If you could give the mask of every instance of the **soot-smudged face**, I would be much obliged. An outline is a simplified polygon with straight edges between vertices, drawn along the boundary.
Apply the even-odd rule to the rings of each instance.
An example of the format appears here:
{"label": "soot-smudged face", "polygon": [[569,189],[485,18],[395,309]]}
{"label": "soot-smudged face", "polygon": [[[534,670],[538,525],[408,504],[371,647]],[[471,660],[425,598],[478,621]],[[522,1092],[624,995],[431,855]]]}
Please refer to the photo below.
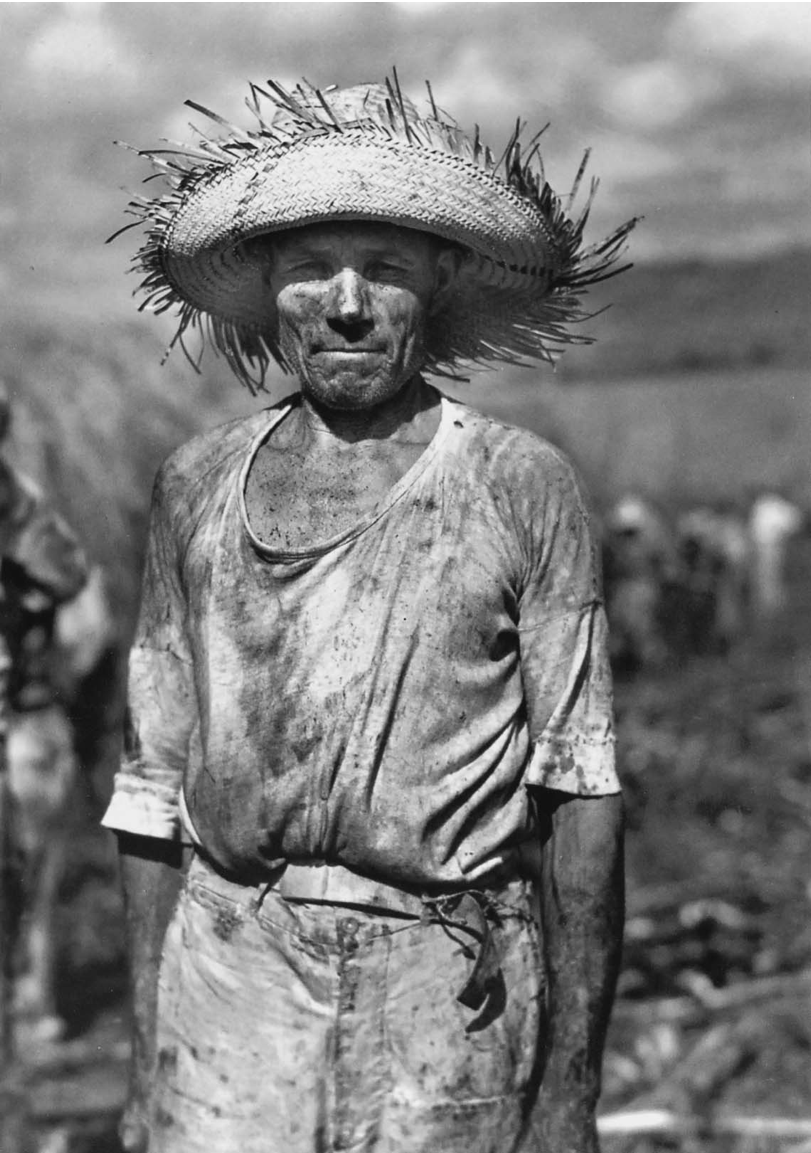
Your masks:
{"label": "soot-smudged face", "polygon": [[304,394],[327,408],[349,410],[370,408],[392,399],[425,363],[425,323],[432,309],[439,307],[456,274],[456,255],[427,234],[378,222],[353,222],[314,224],[273,236],[267,278],[278,309],[279,343],[290,368],[298,374]]}

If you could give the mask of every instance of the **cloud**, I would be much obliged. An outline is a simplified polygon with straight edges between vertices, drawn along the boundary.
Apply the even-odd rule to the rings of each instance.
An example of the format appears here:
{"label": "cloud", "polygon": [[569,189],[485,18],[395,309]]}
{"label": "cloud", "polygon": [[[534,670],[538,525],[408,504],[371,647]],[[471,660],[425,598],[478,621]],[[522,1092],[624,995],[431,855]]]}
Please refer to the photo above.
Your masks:
{"label": "cloud", "polygon": [[601,102],[612,121],[651,132],[693,121],[713,107],[717,116],[725,104],[730,106],[750,93],[757,100],[770,93],[796,90],[799,84],[806,93],[811,75],[811,5],[803,3],[698,3],[677,4],[666,24],[656,53],[647,59],[605,69],[601,81]]}
{"label": "cloud", "polygon": [[[270,3],[66,4],[3,5],[0,45],[0,101],[5,109],[3,202],[44,234],[85,226],[90,242],[118,225],[121,206],[149,167],[109,146],[114,137],[149,148],[162,138],[194,139],[187,122],[208,123],[182,103],[189,96],[240,125],[252,124],[243,103],[249,79],[348,83],[381,78],[396,62],[403,86],[421,104],[429,76],[437,101],[469,130],[478,121],[484,140],[499,154],[519,115],[528,121],[527,134],[552,120],[541,148],[551,184],[568,190],[585,147],[593,145],[593,171],[602,179],[589,232],[594,238],[636,212],[647,216],[634,245],[634,252],[703,249],[709,235],[733,247],[772,235],[806,238],[808,214],[807,92],[811,58],[811,5],[723,3],[650,4]],[[105,212],[96,189],[106,189],[109,205]],[[20,229],[6,227],[4,241]]]}
{"label": "cloud", "polygon": [[671,176],[679,169],[679,159],[674,150],[656,142],[644,139],[633,133],[617,133],[603,139],[595,163],[602,181],[612,188],[631,188],[655,180],[661,180]]}
{"label": "cloud", "polygon": [[721,84],[717,76],[685,67],[677,62],[661,59],[646,63],[627,67],[609,74],[604,82],[603,97],[604,107],[615,120],[644,129],[655,129],[678,123],[690,115],[709,99],[719,95]]}
{"label": "cloud", "polygon": [[703,63],[707,67],[722,67],[748,86],[756,85],[769,88],[795,86],[798,82],[807,88],[811,66],[811,5],[804,3],[689,3],[679,6],[671,23],[667,39],[667,49],[683,58]]}
{"label": "cloud", "polygon": [[514,71],[503,70],[494,59],[491,46],[476,42],[467,42],[449,60],[448,67],[439,79],[434,81],[434,91],[441,106],[453,116],[459,118],[464,110],[464,117],[480,123],[490,121],[505,108],[519,104],[523,95],[520,82]]}
{"label": "cloud", "polygon": [[107,6],[104,0],[65,0],[60,6],[62,12],[69,16],[75,16],[82,18],[90,16],[98,18],[104,11]]}
{"label": "cloud", "polygon": [[448,6],[439,0],[394,0],[395,6],[403,14],[409,17],[420,18],[431,15],[437,10]]}
{"label": "cloud", "polygon": [[56,13],[31,40],[24,55],[24,66],[40,87],[51,89],[67,84],[71,96],[83,94],[98,103],[100,93],[93,83],[113,78],[117,87],[131,87],[138,81],[131,54],[115,32],[107,24],[103,5],[91,3],[68,3],[57,7]]}

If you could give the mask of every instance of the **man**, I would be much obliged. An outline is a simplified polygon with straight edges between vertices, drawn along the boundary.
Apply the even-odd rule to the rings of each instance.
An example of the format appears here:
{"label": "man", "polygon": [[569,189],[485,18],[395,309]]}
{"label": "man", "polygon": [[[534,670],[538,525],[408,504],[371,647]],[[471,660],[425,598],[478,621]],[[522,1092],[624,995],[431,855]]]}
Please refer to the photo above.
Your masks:
{"label": "man", "polygon": [[209,142],[175,167],[169,195],[134,205],[150,228],[139,258],[154,307],[180,303],[180,333],[201,322],[242,381],[253,383],[273,358],[299,378],[300,394],[191,442],[168,459],[156,482],[139,630],[131,658],[129,749],[105,821],[119,836],[132,956],[134,1037],[132,1096],[121,1128],[125,1148],[153,1153],[289,1153],[343,1149],[385,1151],[593,1151],[602,1046],[617,972],[622,922],[621,802],[614,767],[604,617],[589,518],[569,464],[539,437],[495,423],[428,386],[423,370],[453,375],[459,359],[512,361],[524,354],[545,357],[579,313],[577,293],[612,267],[629,225],[593,252],[581,252],[583,219],[572,223],[513,139],[501,172],[491,155],[432,110],[422,118],[400,92],[396,84],[251,93],[260,129]]}

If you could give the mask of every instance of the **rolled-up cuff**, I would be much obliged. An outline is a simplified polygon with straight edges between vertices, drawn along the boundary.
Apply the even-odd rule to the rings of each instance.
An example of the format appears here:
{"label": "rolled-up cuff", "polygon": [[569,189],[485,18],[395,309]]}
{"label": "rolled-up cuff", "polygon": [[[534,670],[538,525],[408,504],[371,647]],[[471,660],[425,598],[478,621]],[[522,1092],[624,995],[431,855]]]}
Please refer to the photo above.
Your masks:
{"label": "rolled-up cuff", "polygon": [[590,796],[612,795],[622,791],[616,770],[614,739],[597,742],[574,742],[553,738],[537,742],[533,746],[525,777],[525,784],[543,787],[575,795]]}
{"label": "rolled-up cuff", "polygon": [[116,780],[113,795],[101,822],[103,826],[115,831],[147,836],[165,840],[178,841],[183,839],[177,794],[164,786],[150,784],[142,779],[119,776]]}

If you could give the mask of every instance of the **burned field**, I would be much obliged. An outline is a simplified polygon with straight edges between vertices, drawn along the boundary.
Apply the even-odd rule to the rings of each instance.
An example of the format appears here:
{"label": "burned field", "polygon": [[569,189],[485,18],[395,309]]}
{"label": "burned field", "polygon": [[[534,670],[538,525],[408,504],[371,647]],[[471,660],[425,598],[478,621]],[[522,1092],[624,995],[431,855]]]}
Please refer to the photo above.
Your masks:
{"label": "burned field", "polygon": [[[616,692],[620,767],[628,806],[628,924],[620,992],[609,1037],[601,1112],[605,1153],[654,1153],[659,1150],[764,1153],[811,1148],[811,1109],[808,1105],[811,1042],[811,543],[797,539],[790,560],[790,608],[767,628],[751,627],[727,654],[669,660],[658,672],[618,679]],[[188,382],[172,369],[160,370],[153,343],[123,333],[114,356],[72,332],[27,335],[20,329],[5,349],[1,367],[19,403],[18,445],[27,465],[62,503],[62,510],[112,577],[125,638],[132,625],[149,487],[159,460],[185,437],[252,406],[232,390],[223,398],[214,378]],[[113,839],[97,825],[109,792],[114,750],[107,747],[72,799],[72,848],[59,903],[59,1008],[68,1030],[59,1044],[33,1045],[20,1022],[19,1039],[33,1129],[51,1153],[119,1153],[114,1129],[126,1089],[127,1006],[122,914]],[[804,461],[807,439],[804,423],[783,421],[778,402],[795,393],[793,377],[781,379],[766,411],[766,393],[749,380],[737,415],[748,440],[757,427],[773,429],[770,460]],[[575,435],[567,437],[593,488],[607,461],[641,460],[631,444],[619,447],[599,412],[593,422],[605,431],[605,444],[591,437],[595,459],[588,460]],[[690,386],[690,426],[721,443],[728,418],[709,409],[713,379]],[[560,390],[573,411],[555,415],[562,430],[579,428],[595,406],[596,385],[586,394]],[[639,437],[675,423],[661,405],[678,394],[661,383],[643,428],[636,398],[626,406],[640,417]],[[721,494],[721,470],[708,493],[698,481],[698,464],[709,460],[703,441],[682,471],[709,500]],[[520,403],[506,413],[506,387],[493,413],[526,424]],[[740,473],[736,465],[723,473],[742,488],[757,477]],[[56,382],[74,398],[69,406],[54,401]]]}
{"label": "burned field", "polygon": [[659,675],[617,684],[618,736],[628,811],[628,913],[624,965],[606,1060],[603,1105],[605,1149],[641,1153],[656,1149],[772,1151],[807,1148],[811,1137],[808,1085],[811,1062],[811,727],[809,600],[811,547],[803,540],[792,550],[790,607],[765,630],[753,629],[728,655],[696,658]]}
{"label": "burned field", "polygon": [[[603,1144],[608,1153],[653,1153],[658,1150],[766,1153],[806,1148],[811,1136],[807,1073],[811,1064],[811,920],[808,915],[811,847],[811,631],[808,588],[811,581],[811,544],[800,540],[791,555],[791,608],[767,630],[754,629],[727,655],[689,658],[656,674],[620,680],[617,685],[618,737],[628,808],[628,917],[624,964],[606,1059],[602,1110]],[[35,1058],[31,1071],[33,1111],[40,1133],[63,1133],[69,1153],[116,1153],[115,1115],[124,1094],[127,1047],[123,934],[112,847],[91,821],[92,798],[76,797],[75,850],[62,892],[60,1005],[70,1027],[66,1042]]]}

